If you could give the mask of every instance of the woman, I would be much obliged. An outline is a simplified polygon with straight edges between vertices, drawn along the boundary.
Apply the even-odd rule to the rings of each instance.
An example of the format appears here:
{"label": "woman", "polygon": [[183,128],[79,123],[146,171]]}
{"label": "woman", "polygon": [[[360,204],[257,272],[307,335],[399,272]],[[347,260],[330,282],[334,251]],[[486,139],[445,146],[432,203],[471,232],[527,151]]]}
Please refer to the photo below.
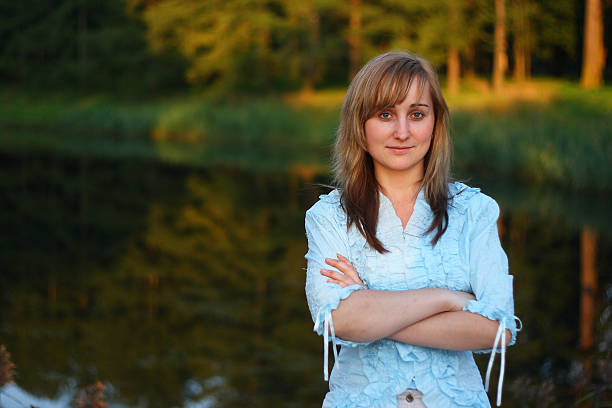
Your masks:
{"label": "woman", "polygon": [[[490,347],[502,352],[498,399],[500,405],[506,345],[514,344],[517,331],[513,309],[512,279],[507,270],[507,259],[499,241],[496,222],[500,211],[495,201],[475,189],[460,183],[449,183],[450,143],[448,132],[448,111],[435,72],[425,60],[410,53],[394,52],[378,56],[366,64],[354,78],[344,99],[335,148],[334,172],[337,189],[324,196],[307,212],[305,224],[308,240],[306,293],[316,332],[324,337],[324,376],[327,381],[328,340],[332,340],[335,363],[323,407],[490,407],[478,370],[471,351],[487,352]],[[493,351],[487,374],[487,384],[494,357]],[[336,344],[342,345],[338,356]]]}

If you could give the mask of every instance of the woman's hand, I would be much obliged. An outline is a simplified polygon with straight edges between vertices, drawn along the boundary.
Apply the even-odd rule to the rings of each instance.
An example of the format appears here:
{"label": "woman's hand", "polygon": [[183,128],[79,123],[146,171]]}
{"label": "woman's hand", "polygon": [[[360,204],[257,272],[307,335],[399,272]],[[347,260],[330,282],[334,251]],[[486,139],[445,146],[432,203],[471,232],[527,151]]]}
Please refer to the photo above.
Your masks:
{"label": "woman's hand", "polygon": [[448,293],[449,311],[462,311],[464,307],[467,307],[468,302],[471,300],[477,300],[473,294],[461,291],[449,290]]}
{"label": "woman's hand", "polygon": [[357,284],[365,287],[358,274],[348,259],[337,253],[337,259],[328,258],[324,259],[327,264],[336,268],[339,272],[327,269],[322,269],[319,273],[329,278],[327,282],[335,283],[344,288],[345,287]]}

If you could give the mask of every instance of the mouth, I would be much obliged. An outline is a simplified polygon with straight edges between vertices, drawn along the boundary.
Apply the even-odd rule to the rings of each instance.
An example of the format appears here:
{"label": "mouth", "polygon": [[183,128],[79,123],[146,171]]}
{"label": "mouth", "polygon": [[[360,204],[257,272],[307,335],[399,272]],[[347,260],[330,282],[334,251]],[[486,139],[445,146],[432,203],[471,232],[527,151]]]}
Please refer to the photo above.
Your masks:
{"label": "mouth", "polygon": [[405,153],[414,148],[414,146],[387,146],[385,147],[391,151],[391,152],[401,154],[401,153]]}

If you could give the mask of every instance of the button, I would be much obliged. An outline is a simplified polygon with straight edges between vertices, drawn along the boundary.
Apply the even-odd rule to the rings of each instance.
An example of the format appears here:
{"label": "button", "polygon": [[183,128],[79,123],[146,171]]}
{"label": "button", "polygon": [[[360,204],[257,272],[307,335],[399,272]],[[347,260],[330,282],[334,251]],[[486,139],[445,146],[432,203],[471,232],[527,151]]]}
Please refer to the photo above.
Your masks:
{"label": "button", "polygon": [[405,398],[406,398],[407,403],[408,402],[413,402],[414,398],[412,394],[413,393],[408,393]]}

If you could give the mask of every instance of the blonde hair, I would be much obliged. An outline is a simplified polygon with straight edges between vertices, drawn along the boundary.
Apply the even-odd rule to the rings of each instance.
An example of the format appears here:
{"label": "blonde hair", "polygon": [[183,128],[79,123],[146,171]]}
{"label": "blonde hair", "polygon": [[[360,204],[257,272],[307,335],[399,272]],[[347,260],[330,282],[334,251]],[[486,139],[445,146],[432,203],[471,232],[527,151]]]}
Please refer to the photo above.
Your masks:
{"label": "blonde hair", "polygon": [[423,92],[426,88],[430,91],[435,119],[432,141],[424,160],[424,174],[423,183],[426,199],[434,215],[433,221],[426,233],[437,230],[431,242],[434,246],[446,230],[448,222],[449,180],[451,156],[451,146],[449,132],[449,111],[442,94],[437,76],[431,65],[424,59],[412,53],[404,52],[388,52],[374,58],[364,65],[351,82],[344,99],[334,150],[333,165],[334,184],[340,189],[342,206],[347,214],[347,229],[354,223],[371,247],[382,253],[387,251],[376,237],[379,201],[379,187],[374,175],[372,158],[366,150],[366,141],[364,127],[365,121],[382,109],[398,104],[405,99],[411,86],[415,84]]}

